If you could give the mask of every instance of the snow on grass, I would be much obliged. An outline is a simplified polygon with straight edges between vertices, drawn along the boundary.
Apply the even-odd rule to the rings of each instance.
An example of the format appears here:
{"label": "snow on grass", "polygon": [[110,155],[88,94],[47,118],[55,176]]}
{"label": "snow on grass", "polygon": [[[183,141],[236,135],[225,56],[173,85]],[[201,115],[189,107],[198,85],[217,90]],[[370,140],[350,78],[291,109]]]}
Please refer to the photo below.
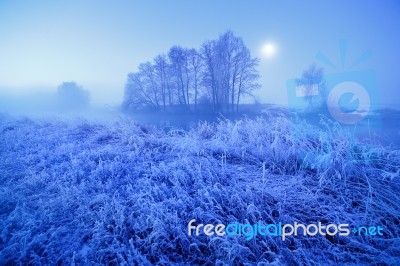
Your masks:
{"label": "snow on grass", "polygon": [[[300,122],[294,125],[283,115],[271,114],[269,118],[243,119],[236,121],[222,120],[217,123],[199,123],[197,127],[187,131],[178,129],[166,131],[140,125],[124,119],[108,124],[78,120],[72,121],[19,118],[0,116],[0,264],[54,265],[58,264],[87,265],[212,264],[227,265],[245,263],[264,265],[268,263],[299,265],[380,263],[395,264],[400,261],[400,186],[399,181],[400,151],[374,145],[360,143],[348,132],[329,120],[321,118],[321,129]],[[290,237],[284,242],[278,237],[256,237],[248,242],[245,237],[187,236],[187,223],[193,218],[200,223],[263,222],[268,223],[348,223],[355,226],[368,225],[382,225],[386,233],[381,237],[354,236],[340,237],[334,236]]]}

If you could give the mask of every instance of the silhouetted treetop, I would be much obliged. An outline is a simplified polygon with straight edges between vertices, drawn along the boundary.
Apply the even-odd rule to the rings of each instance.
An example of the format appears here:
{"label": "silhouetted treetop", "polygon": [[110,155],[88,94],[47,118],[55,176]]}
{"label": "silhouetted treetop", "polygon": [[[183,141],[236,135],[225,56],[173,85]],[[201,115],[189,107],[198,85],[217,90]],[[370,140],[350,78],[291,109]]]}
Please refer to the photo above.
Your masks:
{"label": "silhouetted treetop", "polygon": [[214,40],[210,40],[203,43],[200,50],[184,48],[178,45],[171,47],[168,53],[156,56],[153,61],[139,65],[138,72],[128,74],[125,90],[124,100],[122,106],[126,110],[163,109],[174,107],[179,107],[184,110],[198,111],[200,109],[211,109],[218,112],[238,110],[237,109],[244,95],[252,95],[253,90],[260,87],[258,81],[259,75],[256,70],[259,60],[251,57],[250,52],[241,38],[237,36],[231,31],[227,31]]}

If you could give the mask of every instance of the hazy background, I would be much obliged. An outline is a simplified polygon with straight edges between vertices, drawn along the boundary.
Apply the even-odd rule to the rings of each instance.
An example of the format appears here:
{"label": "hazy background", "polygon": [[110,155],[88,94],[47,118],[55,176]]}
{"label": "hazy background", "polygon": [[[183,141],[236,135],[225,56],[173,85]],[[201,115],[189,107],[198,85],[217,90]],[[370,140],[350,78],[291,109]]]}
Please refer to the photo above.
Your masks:
{"label": "hazy background", "polygon": [[[286,80],[300,76],[302,71],[313,62],[325,67],[326,73],[350,70],[349,66],[365,51],[370,50],[373,56],[352,70],[372,69],[376,71],[378,88],[382,105],[396,107],[400,102],[400,68],[400,1],[181,1],[0,1],[0,107],[13,106],[14,100],[23,99],[26,105],[33,99],[44,100],[47,93],[53,93],[61,82],[74,80],[90,92],[93,105],[117,105],[121,103],[127,73],[136,71],[138,64],[152,59],[157,55],[168,51],[172,45],[177,44],[187,47],[199,48],[204,40],[217,38],[220,33],[230,29],[243,38],[253,55],[262,59],[259,67],[262,88],[255,93],[262,102],[282,104],[287,104]],[[339,39],[348,39],[346,62],[342,67],[338,43]],[[315,59],[316,52],[322,52],[337,66],[337,70]],[[262,47],[267,43],[273,43],[277,50],[273,56],[267,57],[262,53]]]}

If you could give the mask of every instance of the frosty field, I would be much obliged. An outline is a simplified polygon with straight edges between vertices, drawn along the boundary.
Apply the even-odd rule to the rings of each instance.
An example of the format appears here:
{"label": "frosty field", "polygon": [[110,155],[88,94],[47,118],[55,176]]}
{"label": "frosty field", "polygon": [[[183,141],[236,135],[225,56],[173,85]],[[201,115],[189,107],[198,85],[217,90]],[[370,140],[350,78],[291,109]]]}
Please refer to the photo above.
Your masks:
{"label": "frosty field", "polygon": [[[340,125],[322,117],[319,128],[302,122],[293,123],[283,115],[272,114],[267,118],[248,119],[244,118],[236,121],[222,120],[216,123],[203,122],[188,130],[174,129],[165,130],[138,124],[129,119],[122,118],[111,122],[93,122],[82,119],[34,119],[0,115],[0,264],[5,265],[202,265],[281,265],[360,264],[393,265],[400,263],[400,151],[395,148],[361,142]],[[384,236],[351,235],[347,236],[290,236],[284,241],[278,237],[258,236],[249,241],[244,237],[223,236],[188,236],[187,223],[193,219],[205,224],[239,222],[252,224],[261,221],[268,223],[348,223],[351,228],[361,226],[383,226]]]}

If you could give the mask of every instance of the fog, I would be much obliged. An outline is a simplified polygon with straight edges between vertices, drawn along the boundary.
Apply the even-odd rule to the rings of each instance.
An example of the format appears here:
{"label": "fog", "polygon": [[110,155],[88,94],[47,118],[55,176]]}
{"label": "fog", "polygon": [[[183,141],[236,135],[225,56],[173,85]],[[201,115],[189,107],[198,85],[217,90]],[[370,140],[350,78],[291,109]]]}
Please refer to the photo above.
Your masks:
{"label": "fog", "polygon": [[[242,38],[253,56],[261,59],[258,68],[261,86],[254,94],[261,102],[288,105],[287,81],[298,77],[313,62],[323,67],[327,75],[355,71],[373,70],[376,75],[376,86],[379,96],[379,106],[397,107],[399,100],[398,90],[400,86],[397,67],[400,57],[398,50],[400,18],[400,4],[396,1],[386,1],[384,5],[375,1],[333,1],[327,2],[307,1],[300,3],[288,1],[253,1],[244,6],[228,1],[177,2],[173,4],[150,1],[113,3],[88,1],[80,3],[36,1],[31,3],[13,2],[0,2],[0,90],[3,106],[13,110],[23,109],[29,106],[46,107],[46,98],[51,98],[59,84],[66,81],[75,81],[91,93],[91,103],[97,106],[106,105],[118,105],[122,102],[124,89],[128,73],[137,71],[139,64],[153,59],[156,55],[166,53],[174,45],[199,49],[204,40],[217,38],[219,34],[229,29]],[[366,52],[370,56],[355,64]],[[341,40],[347,40],[346,50],[341,44]],[[274,47],[266,53],[264,48]]]}
{"label": "fog", "polygon": [[400,22],[400,2],[396,0],[282,1],[265,0],[245,1],[220,0],[126,1],[89,0],[85,1],[0,1],[0,265],[346,265],[400,265],[400,92],[399,64]]}
{"label": "fog", "polygon": [[[315,83],[314,77],[307,81],[307,70],[314,66],[324,74],[315,95],[316,101],[330,103],[324,115],[342,123],[341,116],[353,112],[351,122],[366,110],[373,122],[371,126],[366,118],[361,127],[390,132],[390,138],[397,138],[399,130],[394,118],[381,117],[380,108],[400,109],[398,66],[400,55],[398,50],[400,19],[400,5],[395,1],[386,1],[385,5],[372,1],[333,1],[322,3],[316,1],[290,2],[255,1],[242,5],[228,1],[185,2],[179,1],[174,4],[151,1],[113,4],[102,1],[79,3],[35,1],[34,3],[0,2],[0,113],[41,116],[80,116],[106,120],[123,116],[134,117],[137,121],[165,126],[186,126],[200,120],[215,121],[221,114],[231,119],[245,115],[253,117],[264,113],[269,108],[282,111],[281,107],[306,110],[312,103],[305,92],[307,84]],[[247,77],[253,77],[245,89],[235,86],[242,77],[232,76],[233,85],[218,78],[234,71],[219,69],[214,82],[211,69],[220,68],[224,59],[220,56],[235,42],[241,44],[233,47],[241,57],[239,66],[246,66],[245,60],[253,65]],[[221,49],[211,46],[214,65],[206,63],[207,42],[219,43]],[[178,57],[183,54],[201,62],[196,73],[187,56],[185,62]],[[66,83],[76,84],[77,91],[67,89],[65,93],[60,92],[60,86]],[[183,75],[184,69],[176,70],[182,64],[189,65],[191,77]],[[341,90],[337,85],[344,82],[355,85]],[[217,100],[225,93],[228,100]],[[163,64],[167,65],[169,73],[164,73]],[[308,118],[317,122],[317,116],[313,115]],[[227,66],[237,61],[226,61]],[[158,84],[154,95],[153,84]],[[140,92],[141,87],[148,90]]]}

